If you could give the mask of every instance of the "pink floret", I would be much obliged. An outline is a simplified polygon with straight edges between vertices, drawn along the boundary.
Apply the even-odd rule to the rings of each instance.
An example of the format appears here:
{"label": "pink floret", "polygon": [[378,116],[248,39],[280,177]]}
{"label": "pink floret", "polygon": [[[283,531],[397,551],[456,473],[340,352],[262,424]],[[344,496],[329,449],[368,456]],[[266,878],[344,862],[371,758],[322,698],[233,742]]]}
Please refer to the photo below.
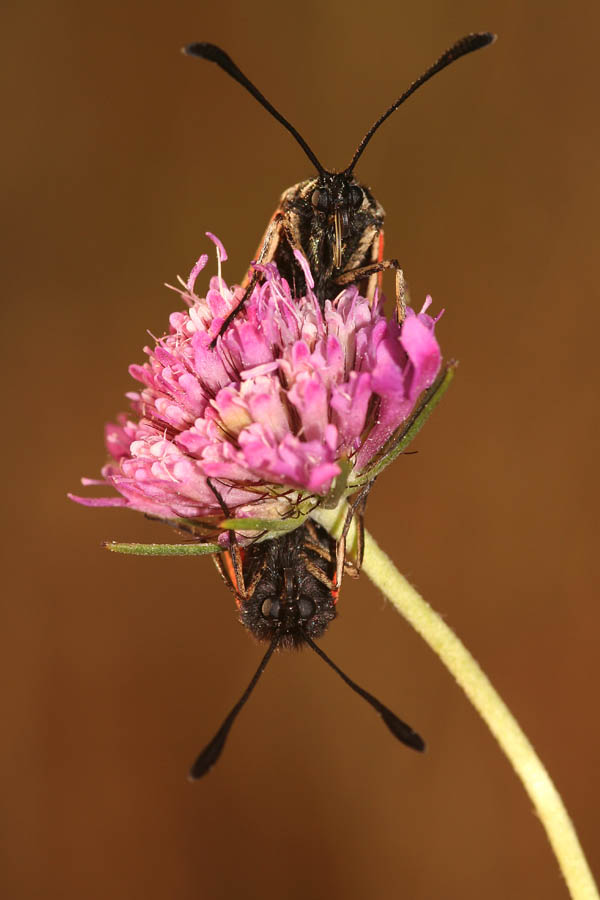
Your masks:
{"label": "pink floret", "polygon": [[[170,315],[170,332],[146,350],[147,362],[130,366],[130,373],[141,385],[140,391],[128,394],[132,412],[106,427],[106,443],[111,459],[101,472],[105,483],[118,490],[119,498],[71,498],[87,506],[125,506],[162,518],[196,519],[222,513],[206,478],[213,478],[232,516],[280,517],[298,496],[327,495],[341,469],[340,462],[349,460],[359,474],[410,414],[420,394],[432,384],[441,366],[441,352],[434,334],[435,321],[424,310],[417,314],[410,309],[402,325],[385,319],[380,302],[372,305],[353,285],[320,308],[305,259],[298,257],[306,272],[307,296],[295,298],[273,264],[259,268],[264,278],[214,348],[210,346],[227,314],[238,304],[243,290],[228,287],[221,276],[211,278],[206,298],[195,295],[195,283],[207,260],[203,254],[178,292],[188,308]],[[209,235],[217,246],[221,264],[227,257],[221,242]]]}

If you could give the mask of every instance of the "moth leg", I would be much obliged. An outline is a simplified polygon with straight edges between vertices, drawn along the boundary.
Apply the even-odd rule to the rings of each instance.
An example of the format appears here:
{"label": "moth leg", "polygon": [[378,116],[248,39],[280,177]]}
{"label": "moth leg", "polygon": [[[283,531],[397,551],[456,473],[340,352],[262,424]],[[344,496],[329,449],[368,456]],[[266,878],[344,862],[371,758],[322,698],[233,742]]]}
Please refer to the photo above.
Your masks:
{"label": "moth leg", "polygon": [[[241,553],[238,541],[234,530],[229,530],[229,547],[236,585],[243,595],[246,595],[246,591],[243,573],[243,569]],[[226,518],[230,518],[230,513],[220,493],[214,485],[211,478],[207,477],[206,482],[216,499]],[[222,564],[216,564],[219,570],[223,575],[223,569]]]}
{"label": "moth leg", "polygon": [[[372,275],[367,282],[366,298],[372,308],[375,298],[375,294],[377,290],[381,292],[382,288],[383,272]],[[379,230],[375,240],[373,240],[371,250],[371,262],[382,262],[384,258],[384,237],[383,230]]]}
{"label": "moth leg", "polygon": [[305,524],[306,529],[310,537],[310,539],[304,542],[304,548],[310,550],[320,556],[328,562],[332,563],[332,557],[331,552],[320,544],[318,535],[314,523],[309,518]]}
{"label": "moth leg", "polygon": [[306,529],[310,535],[315,544],[318,543],[318,537],[316,529],[313,521],[310,518],[306,520],[305,525]]}
{"label": "moth leg", "polygon": [[[344,570],[352,577],[359,577],[364,554],[364,513],[369,492],[372,486],[372,481],[354,495],[348,503],[348,511],[342,532],[337,543],[336,554],[336,581],[339,589]],[[355,515],[357,519],[356,552],[356,563],[346,559],[346,552],[347,536]]]}
{"label": "moth leg", "polygon": [[368,278],[372,275],[388,269],[392,269],[399,270],[400,266],[397,260],[381,260],[370,264],[345,271],[334,279],[336,284],[343,286]]}
{"label": "moth leg", "polygon": [[406,287],[403,270],[398,268],[396,271],[396,279],[395,284],[396,288],[395,292],[396,296],[396,316],[398,324],[402,324],[406,316]]}
{"label": "moth leg", "polygon": [[309,550],[315,553],[328,562],[332,561],[331,555],[328,550],[317,544],[307,540],[304,544],[305,549]]}
{"label": "moth leg", "polygon": [[335,279],[335,284],[343,286],[367,279],[376,274],[393,268],[396,272],[396,313],[398,321],[401,324],[404,320],[406,313],[406,290],[403,272],[397,260],[382,260],[371,264],[346,271]]}
{"label": "moth leg", "polygon": [[356,548],[356,562],[352,563],[350,560],[346,560],[346,571],[353,577],[357,578],[361,571],[364,554],[364,516],[368,494],[372,486],[372,481],[359,494],[355,509],[355,513],[357,521]]}
{"label": "moth leg", "polygon": [[227,316],[224,320],[219,331],[210,344],[210,349],[215,349],[218,339],[227,331],[228,327],[244,306],[248,298],[251,294],[259,279],[261,273],[257,272],[254,272],[249,282],[239,303]]}
{"label": "moth leg", "polygon": [[291,215],[283,218],[281,228],[285,235],[286,240],[289,246],[292,251],[298,251],[304,255],[306,255],[300,243],[296,239],[296,233]]}
{"label": "moth leg", "polygon": [[263,576],[267,565],[267,561],[265,558],[262,563],[254,575],[247,589],[246,594],[246,599],[251,599],[258,583]]}
{"label": "moth leg", "polygon": [[211,557],[222,579],[227,587],[234,596],[238,607],[240,606],[243,601],[244,597],[236,588],[233,583],[223,564],[223,561],[220,554],[216,554]]}
{"label": "moth leg", "polygon": [[336,588],[336,584],[316,565],[307,557],[303,555],[303,560],[306,570],[327,587],[330,591],[334,591]]}
{"label": "moth leg", "polygon": [[[265,234],[256,262],[261,265],[272,261],[280,239],[284,218],[283,214],[277,214],[272,219]],[[218,338],[224,334],[233,320],[244,306],[261,277],[262,273],[254,271],[239,302],[230,312],[224,320],[218,333],[210,344],[211,350],[215,348]]]}

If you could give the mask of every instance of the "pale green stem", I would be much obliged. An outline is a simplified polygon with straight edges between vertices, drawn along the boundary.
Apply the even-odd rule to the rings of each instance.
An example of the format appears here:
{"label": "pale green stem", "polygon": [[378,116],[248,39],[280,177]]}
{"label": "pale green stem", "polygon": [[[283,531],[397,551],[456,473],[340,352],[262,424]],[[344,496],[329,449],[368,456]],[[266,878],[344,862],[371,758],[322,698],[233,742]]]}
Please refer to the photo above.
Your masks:
{"label": "pale green stem", "polygon": [[[453,675],[489,728],[517,773],[533,803],[546,832],[573,900],[599,900],[599,894],[573,825],[557,790],[538,756],[517,722],[476,661],[452,630],[398,571],[391,560],[379,547],[370,535],[366,532],[363,570],[373,582],[429,645]],[[319,520],[330,529],[339,533],[340,519],[339,510],[319,513]]]}

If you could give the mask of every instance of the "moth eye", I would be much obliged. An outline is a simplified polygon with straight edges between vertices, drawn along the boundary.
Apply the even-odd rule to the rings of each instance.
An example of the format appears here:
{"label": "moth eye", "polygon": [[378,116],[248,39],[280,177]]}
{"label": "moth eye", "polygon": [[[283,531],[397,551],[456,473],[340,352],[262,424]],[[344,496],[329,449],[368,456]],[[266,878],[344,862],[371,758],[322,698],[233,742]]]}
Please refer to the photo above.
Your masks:
{"label": "moth eye", "polygon": [[314,603],[309,597],[301,596],[298,601],[298,610],[302,619],[307,619],[311,617],[314,613],[316,608]]}
{"label": "moth eye", "polygon": [[262,614],[265,618],[269,618],[278,619],[280,612],[280,604],[279,600],[275,599],[267,598],[263,603],[261,609]]}
{"label": "moth eye", "polygon": [[362,204],[363,200],[363,192],[361,188],[356,185],[352,185],[350,189],[350,203],[351,207],[355,210],[359,209]]}
{"label": "moth eye", "polygon": [[331,205],[331,197],[328,190],[321,189],[317,189],[312,193],[311,201],[313,208],[322,212],[329,212]]}

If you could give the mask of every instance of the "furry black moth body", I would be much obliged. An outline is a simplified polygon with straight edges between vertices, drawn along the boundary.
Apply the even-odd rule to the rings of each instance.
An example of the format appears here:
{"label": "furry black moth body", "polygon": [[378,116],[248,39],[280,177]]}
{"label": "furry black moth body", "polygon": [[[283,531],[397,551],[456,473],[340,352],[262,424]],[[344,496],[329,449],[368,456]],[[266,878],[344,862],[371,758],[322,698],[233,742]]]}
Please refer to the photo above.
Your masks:
{"label": "furry black moth body", "polygon": [[[291,532],[241,548],[236,541],[234,533],[230,531],[230,548],[214,558],[219,572],[235,597],[241,622],[259,641],[269,641],[269,646],[258,668],[245,691],[225,719],[216,734],[199,755],[190,771],[190,779],[196,780],[206,774],[220,757],[232,725],[251,694],[275,651],[308,646],[339,675],[346,684],[375,710],[395,737],[407,746],[419,751],[424,750],[424,741],[415,731],[376,698],[349,678],[315,642],[335,617],[341,574],[344,569],[357,576],[361,564],[364,533],[363,518],[368,488],[364,488],[350,504],[342,538],[338,542],[319,524],[309,519]],[[345,536],[355,515],[357,520],[356,563],[345,560]],[[213,481],[209,478],[209,484],[227,517],[227,509]]]}
{"label": "furry black moth body", "polygon": [[[336,542],[318,523],[309,523],[276,539],[252,545],[244,552],[243,563],[244,581],[250,587],[240,596],[237,590],[240,622],[259,640],[271,642],[275,637],[281,649],[298,647],[306,642],[306,637],[319,639],[336,615],[337,590],[336,585]],[[229,558],[226,579],[230,573],[235,577]]]}

